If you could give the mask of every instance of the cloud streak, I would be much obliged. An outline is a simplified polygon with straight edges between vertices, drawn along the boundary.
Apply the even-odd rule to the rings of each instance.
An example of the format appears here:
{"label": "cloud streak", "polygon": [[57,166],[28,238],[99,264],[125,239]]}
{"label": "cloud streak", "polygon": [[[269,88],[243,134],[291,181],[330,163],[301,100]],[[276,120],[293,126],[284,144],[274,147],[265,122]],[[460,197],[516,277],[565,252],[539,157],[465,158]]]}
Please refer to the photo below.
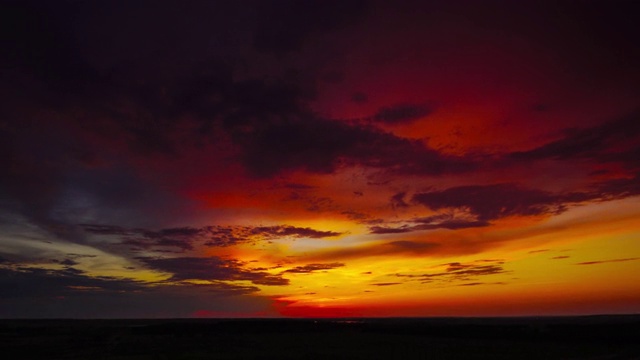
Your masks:
{"label": "cloud streak", "polygon": [[[446,266],[445,271],[419,274],[404,274],[400,273],[393,275],[399,278],[403,278],[412,281],[418,281],[423,284],[433,283],[442,284],[446,284],[454,282],[467,281],[473,281],[480,277],[507,273],[503,266],[504,262],[496,260],[488,262],[484,261],[471,263],[466,263],[454,262],[443,265]],[[470,283],[460,284],[460,286],[471,286],[484,284],[480,282],[474,282]]]}
{"label": "cloud streak", "polygon": [[595,265],[609,263],[625,262],[632,261],[640,260],[640,258],[635,257],[637,258],[629,258],[613,259],[603,260],[591,261],[576,263],[576,265]]}
{"label": "cloud streak", "polygon": [[289,280],[277,275],[273,275],[263,271],[253,271],[245,267],[246,264],[236,260],[223,259],[219,257],[185,257],[163,258],[138,257],[137,260],[154,269],[172,274],[170,281],[200,280],[209,281],[249,281],[254,284],[259,285],[278,286],[289,285]]}
{"label": "cloud streak", "polygon": [[144,250],[170,248],[182,252],[193,250],[195,245],[199,245],[219,247],[227,247],[245,243],[286,238],[306,238],[319,239],[338,236],[342,233],[330,231],[323,231],[286,225],[270,226],[218,226],[167,228],[156,231],[152,230],[132,228],[125,228],[117,226],[88,224],[80,225],[86,232],[99,236],[112,236],[120,239],[120,244],[133,246]]}
{"label": "cloud streak", "polygon": [[333,269],[346,266],[342,263],[334,262],[336,263],[316,264],[310,264],[302,266],[298,266],[284,271],[283,273],[287,273],[306,274],[318,271],[324,271]]}

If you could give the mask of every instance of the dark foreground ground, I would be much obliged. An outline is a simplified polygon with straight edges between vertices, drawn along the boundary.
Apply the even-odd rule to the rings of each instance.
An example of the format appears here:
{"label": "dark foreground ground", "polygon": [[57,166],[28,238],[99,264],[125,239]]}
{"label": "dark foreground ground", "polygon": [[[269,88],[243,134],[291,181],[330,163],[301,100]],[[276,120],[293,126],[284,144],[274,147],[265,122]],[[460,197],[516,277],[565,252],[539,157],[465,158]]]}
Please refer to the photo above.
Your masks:
{"label": "dark foreground ground", "polygon": [[640,359],[640,315],[554,318],[493,318],[475,319],[453,318],[406,319],[346,319],[300,320],[263,319],[208,320],[0,320],[0,358],[5,359]]}

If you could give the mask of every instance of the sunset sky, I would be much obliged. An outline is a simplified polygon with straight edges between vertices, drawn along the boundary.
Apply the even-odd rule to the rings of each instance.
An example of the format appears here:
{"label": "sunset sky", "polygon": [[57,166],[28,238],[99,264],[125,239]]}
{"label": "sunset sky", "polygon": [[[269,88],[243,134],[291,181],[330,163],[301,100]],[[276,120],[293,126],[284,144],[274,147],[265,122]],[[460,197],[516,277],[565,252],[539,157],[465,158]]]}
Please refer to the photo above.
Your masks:
{"label": "sunset sky", "polygon": [[497,316],[640,313],[640,49],[636,36],[640,31],[633,1],[427,1],[0,1],[0,34],[0,318],[210,317]]}

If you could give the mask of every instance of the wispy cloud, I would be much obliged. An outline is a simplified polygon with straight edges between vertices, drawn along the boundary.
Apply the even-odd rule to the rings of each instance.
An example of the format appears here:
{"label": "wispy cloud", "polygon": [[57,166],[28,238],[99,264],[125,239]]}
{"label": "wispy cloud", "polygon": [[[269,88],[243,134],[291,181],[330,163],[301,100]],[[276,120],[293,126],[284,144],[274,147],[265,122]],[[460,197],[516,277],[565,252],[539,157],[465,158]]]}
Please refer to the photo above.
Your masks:
{"label": "wispy cloud", "polygon": [[289,284],[289,280],[279,275],[274,275],[264,271],[256,270],[252,270],[246,267],[247,264],[237,260],[227,259],[223,259],[219,257],[183,257],[163,258],[137,257],[136,259],[153,269],[172,274],[170,281],[200,280],[209,281],[249,281],[255,284],[260,285],[281,286]]}
{"label": "wispy cloud", "polygon": [[623,262],[640,260],[640,258],[635,257],[637,258],[631,258],[611,259],[603,260],[591,261],[576,263],[576,265],[595,265],[599,264],[608,263]]}
{"label": "wispy cloud", "polygon": [[307,274],[312,272],[329,270],[346,266],[342,263],[336,263],[314,264],[310,264],[302,266],[298,266],[284,271],[283,273],[288,273]]}
{"label": "wispy cloud", "polygon": [[312,238],[317,239],[338,236],[342,233],[331,231],[324,231],[285,225],[273,226],[218,226],[167,228],[156,231],[136,228],[126,228],[115,226],[83,224],[82,228],[87,232],[99,236],[112,236],[118,238],[121,245],[130,245],[143,250],[154,250],[172,248],[181,251],[193,250],[195,245],[226,247],[243,243],[286,238]]}
{"label": "wispy cloud", "polygon": [[503,268],[504,261],[498,260],[488,260],[486,261],[467,263],[454,262],[442,265],[446,267],[442,272],[416,273],[411,274],[401,273],[396,273],[393,276],[411,281],[418,281],[424,284],[431,283],[445,284],[463,281],[472,281],[471,283],[466,283],[459,286],[471,286],[485,284],[474,280],[480,277],[507,273],[508,271]]}

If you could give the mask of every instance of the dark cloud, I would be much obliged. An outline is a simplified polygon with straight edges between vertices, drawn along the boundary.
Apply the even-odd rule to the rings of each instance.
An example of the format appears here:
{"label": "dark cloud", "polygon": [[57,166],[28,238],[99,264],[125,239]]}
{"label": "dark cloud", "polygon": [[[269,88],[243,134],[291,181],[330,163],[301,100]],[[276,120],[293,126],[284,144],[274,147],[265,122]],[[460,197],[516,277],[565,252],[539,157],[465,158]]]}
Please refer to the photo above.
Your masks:
{"label": "dark cloud", "polygon": [[70,259],[66,259],[58,263],[62,264],[60,265],[73,266],[78,265],[78,262],[74,260]]}
{"label": "dark cloud", "polygon": [[127,236],[135,234],[140,230],[133,229],[129,229],[118,226],[105,225],[91,224],[80,224],[81,227],[86,231],[93,234],[100,235],[104,235]]}
{"label": "dark cloud", "polygon": [[293,201],[300,202],[304,206],[305,210],[312,212],[318,212],[318,213],[338,210],[339,209],[335,204],[334,200],[329,197],[311,195],[303,193],[293,192],[284,200],[289,201]]}
{"label": "dark cloud", "polygon": [[593,185],[591,191],[584,196],[602,200],[609,200],[623,198],[640,194],[640,172],[635,175],[635,176],[609,180],[597,183]]}
{"label": "dark cloud", "polygon": [[416,218],[409,221],[412,224],[405,225],[398,227],[372,226],[369,228],[371,234],[386,234],[403,233],[426,230],[439,229],[446,229],[453,230],[477,227],[484,227],[489,225],[489,223],[485,221],[455,218],[452,214],[441,214],[423,218]]}
{"label": "dark cloud", "polygon": [[343,82],[345,78],[345,74],[343,72],[337,71],[330,71],[322,76],[322,80],[329,83],[338,84]]}
{"label": "dark cloud", "polygon": [[97,257],[97,255],[81,254],[68,253],[67,256],[72,259],[87,258],[93,258]]}
{"label": "dark cloud", "polygon": [[120,239],[121,244],[134,246],[141,249],[151,249],[174,248],[183,251],[193,250],[195,244],[223,247],[249,242],[254,242],[260,240],[270,240],[282,238],[322,238],[338,236],[342,233],[330,231],[322,231],[309,228],[304,228],[285,225],[271,226],[266,227],[262,226],[255,227],[249,226],[208,226],[196,228],[192,227],[166,228],[157,231],[135,228],[126,228],[115,226],[88,224],[81,224],[83,230],[96,235],[107,236],[114,236]]}
{"label": "dark cloud", "polygon": [[385,283],[372,283],[369,285],[378,286],[390,286],[403,284],[399,282],[387,282]]}
{"label": "dark cloud", "polygon": [[445,221],[435,224],[428,224],[422,225],[423,227],[434,228],[440,228],[453,230],[477,227],[484,227],[489,225],[489,223],[485,221],[474,221],[462,219],[453,219]]}
{"label": "dark cloud", "polygon": [[[451,276],[455,276],[457,278],[463,278],[479,276],[498,274],[505,272],[501,265],[482,265],[462,266],[458,265],[456,266],[452,266],[447,270],[447,274]],[[430,274],[433,276],[442,276],[442,274]]]}
{"label": "dark cloud", "polygon": [[483,282],[471,282],[473,283],[468,283],[457,285],[460,286],[471,286],[488,285],[504,285],[507,283],[503,282],[493,282],[489,283]]}
{"label": "dark cloud", "polygon": [[550,110],[551,108],[552,107],[547,104],[541,103],[536,103],[531,106],[531,110],[535,111],[536,112],[545,112]]}
{"label": "dark cloud", "polygon": [[412,279],[425,283],[438,282],[445,283],[461,281],[467,281],[474,280],[479,277],[500,274],[508,272],[503,267],[504,261],[494,261],[496,262],[486,264],[470,263],[464,263],[454,262],[446,264],[446,269],[442,272],[419,274],[394,274],[397,277]]}
{"label": "dark cloud", "polygon": [[5,47],[0,59],[6,69],[13,69],[15,73],[22,72],[32,75],[41,80],[55,91],[62,92],[73,92],[86,89],[85,84],[95,81],[95,74],[89,66],[81,52],[80,47],[69,25],[68,21],[79,15],[80,7],[70,2],[63,2],[55,5],[50,3],[33,1],[17,2],[8,1],[1,5],[1,21],[0,36]]}
{"label": "dark cloud", "polygon": [[[35,123],[30,124],[31,129],[17,130],[19,134],[8,134],[10,141],[3,144],[8,147],[9,158],[0,158],[0,167],[6,170],[0,171],[0,208],[25,218],[32,224],[49,233],[53,239],[59,239],[79,243],[85,242],[81,229],[77,229],[74,224],[89,221],[112,221],[123,225],[154,222],[172,209],[180,209],[190,201],[181,199],[155,187],[152,183],[143,184],[133,169],[125,167],[98,166],[92,169],[79,161],[71,148],[79,141],[71,136],[72,131],[66,132],[63,124],[56,124],[54,120],[39,125]],[[34,141],[36,146],[26,146]]]}
{"label": "dark cloud", "polygon": [[330,173],[335,170],[339,157],[352,150],[358,135],[357,129],[339,123],[309,118],[308,120],[277,124],[252,134],[244,149],[244,162],[254,176],[263,177],[270,177],[284,170],[301,169],[316,173]]}
{"label": "dark cloud", "polygon": [[413,231],[410,227],[400,227],[396,228],[379,226],[373,226],[369,228],[371,234],[391,234],[404,233],[408,232]]}
{"label": "dark cloud", "polygon": [[367,224],[379,223],[383,221],[380,219],[375,219],[370,215],[366,213],[358,211],[352,210],[345,210],[340,212],[340,214],[344,215],[349,219],[354,221],[358,223]]}
{"label": "dark cloud", "polygon": [[113,277],[94,277],[80,271],[54,270],[20,267],[0,267],[0,317],[6,318],[142,318],[189,317],[197,309],[208,308],[234,309],[238,312],[238,307],[251,307],[246,295],[254,294],[260,290],[254,286],[238,285],[219,281],[204,285],[183,284],[179,285],[154,284]]}
{"label": "dark cloud", "polygon": [[[501,156],[506,173],[511,165],[551,159],[601,165],[612,170],[596,170],[590,174],[603,180],[569,193],[553,193],[510,184],[463,186],[421,192],[410,197],[402,191],[390,199],[394,210],[420,204],[437,211],[453,208],[469,216],[414,218],[401,225],[372,218],[366,213],[339,206],[337,200],[312,193],[313,187],[280,177],[294,171],[326,175],[352,166],[389,175],[436,176],[490,170],[495,164],[481,161],[490,155],[454,155],[431,147],[427,139],[406,138],[389,131],[383,125],[406,124],[432,114],[432,107],[397,98],[376,112],[373,102],[368,117],[354,121],[324,118],[312,103],[326,86],[360,104],[368,102],[368,95],[357,91],[364,83],[346,83],[358,75],[341,65],[366,59],[365,71],[383,68],[406,56],[407,73],[423,54],[421,46],[404,53],[403,46],[374,49],[384,57],[341,57],[356,41],[359,55],[369,54],[371,44],[388,44],[406,29],[420,30],[426,51],[438,43],[458,49],[452,60],[469,52],[435,30],[461,15],[460,39],[477,27],[483,28],[477,47],[497,57],[478,58],[470,68],[460,61],[460,79],[477,83],[474,72],[513,50],[511,39],[535,53],[538,45],[552,50],[540,58],[553,59],[553,69],[571,69],[555,92],[532,84],[531,93],[570,93],[573,89],[562,85],[565,79],[586,80],[586,88],[608,89],[624,103],[625,92],[615,93],[629,82],[635,95],[639,49],[635,35],[638,25],[629,1],[605,7],[590,1],[577,8],[572,2],[562,2],[549,8],[526,4],[521,6],[447,5],[443,2],[390,6],[384,22],[376,24],[378,12],[365,23],[379,26],[386,39],[359,40],[375,32],[360,27],[356,32],[334,33],[357,23],[369,9],[368,1],[307,1],[191,2],[178,6],[171,2],[54,2],[26,0],[0,3],[0,99],[0,212],[8,212],[26,230],[56,248],[58,239],[93,246],[105,251],[125,252],[124,246],[147,252],[188,253],[203,245],[221,247],[286,238],[330,238],[341,233],[293,226],[218,226],[166,228],[166,223],[190,223],[174,217],[189,218],[194,200],[183,193],[197,179],[243,176],[278,179],[309,212],[335,212],[369,226],[373,234],[394,234],[435,229],[452,230],[485,226],[502,217],[558,214],[574,204],[624,198],[640,194],[640,130],[637,112],[602,125],[568,130],[543,146]],[[12,280],[25,282],[18,292],[35,296],[149,292],[144,284],[111,278],[93,278],[75,268],[79,257],[56,255],[58,270],[4,268],[2,293],[11,292]],[[287,280],[232,260],[183,257],[170,259],[146,258],[140,261],[152,268],[172,273],[174,282],[185,282],[187,275],[214,282],[206,287],[215,292],[245,294],[257,291],[255,286],[242,287],[227,283],[238,280],[282,286]],[[401,239],[370,247],[339,249],[336,255],[350,256],[431,253],[437,244]],[[551,116],[564,105],[545,98],[535,109],[538,117]],[[449,273],[467,276],[492,270],[454,265]],[[464,91],[453,98],[442,95],[445,104],[469,103]],[[448,49],[432,59],[434,64],[449,63]],[[294,269],[311,272],[326,264],[311,264]],[[375,87],[366,89],[374,100],[381,99]],[[18,266],[0,257],[2,266]],[[603,112],[614,110],[604,101]],[[491,49],[484,48],[483,40],[490,40]],[[438,69],[426,66],[425,75]],[[531,72],[546,70],[549,63]],[[504,33],[512,35],[503,45]],[[509,78],[520,79],[506,69]],[[40,294],[35,284],[44,284]],[[447,278],[435,275],[424,279]]]}
{"label": "dark cloud", "polygon": [[[476,227],[485,227],[491,225],[491,221],[510,216],[556,215],[567,211],[569,207],[591,202],[596,202],[620,199],[640,194],[640,174],[632,177],[604,181],[587,186],[580,191],[557,193],[534,189],[528,189],[513,183],[502,184],[462,186],[414,194],[410,201],[415,204],[420,204],[436,211],[442,210],[447,212],[428,217],[409,220],[407,224],[400,226],[385,226],[384,221],[370,225],[370,234],[397,234],[434,229],[449,229],[453,230]],[[378,256],[382,250],[377,246],[347,248],[326,253],[326,255],[351,257],[360,256]],[[423,253],[445,247],[441,246],[423,247],[420,252],[413,248],[412,252]],[[401,249],[409,250],[409,247],[394,246],[390,248],[387,243],[387,255]],[[404,199],[405,193],[399,193],[396,198]],[[453,216],[456,211],[463,214]]]}
{"label": "dark cloud", "polygon": [[371,121],[384,123],[387,124],[396,124],[412,122],[429,115],[432,113],[432,109],[431,109],[425,105],[413,104],[399,104],[393,106],[381,108],[377,113],[370,118]]}
{"label": "dark cloud", "polygon": [[246,264],[236,260],[230,260],[217,257],[185,257],[163,258],[139,257],[135,258],[151,268],[173,274],[169,281],[199,280],[212,281],[249,281],[258,285],[267,285],[280,286],[289,284],[289,280],[281,277],[280,275],[273,275],[263,271],[253,271],[244,267]]}
{"label": "dark cloud", "polygon": [[290,189],[299,190],[307,190],[314,189],[315,187],[310,185],[297,183],[288,183],[283,186]]}
{"label": "dark cloud", "polygon": [[[193,48],[224,48],[215,34],[229,28],[229,19],[248,12],[237,10],[246,6],[191,4],[176,12],[168,4],[154,5],[154,12],[143,16],[149,28],[145,32],[169,35],[162,44],[172,51],[149,49],[161,44],[134,43],[140,39],[137,31],[126,32],[137,26],[125,14],[136,14],[143,10],[138,4],[86,5],[67,2],[55,5],[28,1],[3,4],[2,36],[9,46],[0,59],[12,72],[10,78],[14,83],[3,84],[1,92],[16,98],[7,98],[0,134],[1,168],[10,170],[0,173],[1,198],[8,198],[14,207],[36,224],[45,228],[76,223],[81,209],[61,210],[68,201],[68,189],[78,189],[82,196],[89,195],[92,209],[109,213],[104,218],[122,216],[131,220],[139,217],[119,215],[128,212],[145,213],[147,222],[160,209],[173,208],[175,204],[151,184],[139,188],[140,176],[126,167],[114,169],[110,165],[132,155],[146,157],[165,156],[169,161],[204,143],[222,143],[233,140],[247,159],[253,159],[252,148],[246,148],[263,130],[278,122],[299,117],[307,110],[300,104],[315,93],[307,80],[293,76],[266,80],[262,77],[234,79],[241,62],[224,60],[223,51],[212,51],[220,56],[193,52]],[[355,2],[330,4],[322,2],[312,6],[277,3],[285,8],[291,6],[294,13],[277,13],[280,17],[291,18],[300,10],[315,17],[314,7],[322,13],[337,15],[311,26],[310,32],[329,29],[341,23],[336,18],[357,13],[362,6]],[[168,22],[181,24],[179,32],[162,31]],[[151,206],[152,210],[139,208],[157,198],[165,206]],[[106,179],[104,175],[117,176],[127,171],[128,179]],[[273,28],[283,25],[270,19],[262,25]],[[248,160],[245,165],[254,173],[258,165]],[[109,41],[97,41],[111,31],[113,36]],[[254,20],[234,25],[249,28]],[[51,213],[63,214],[66,219],[54,219]],[[194,66],[182,66],[183,56]],[[193,23],[207,24],[204,31]],[[179,44],[180,52],[168,44]],[[283,169],[276,167],[270,174]],[[153,66],[147,63],[153,57]]]}
{"label": "dark cloud", "polygon": [[203,228],[204,232],[209,238],[205,245],[216,246],[226,246],[249,241],[255,241],[256,239],[265,240],[272,240],[282,238],[322,238],[339,236],[341,233],[330,231],[322,231],[309,228],[303,228],[283,225],[277,226],[260,227],[240,226],[231,227],[217,226],[212,226]]}
{"label": "dark cloud", "polygon": [[368,101],[368,97],[365,93],[361,92],[356,92],[351,95],[351,101],[352,101],[359,104],[365,103]]}
{"label": "dark cloud", "polygon": [[[97,221],[114,222],[137,226],[157,225],[173,208],[186,207],[190,201],[173,198],[166,188],[145,182],[138,169],[129,168],[123,159],[140,156],[147,160],[160,157],[168,163],[205,144],[213,144],[230,153],[229,158],[238,159],[253,177],[271,177],[290,170],[304,170],[314,173],[330,173],[343,166],[361,165],[394,172],[436,175],[471,170],[472,162],[465,158],[445,156],[418,141],[405,139],[372,127],[318,118],[310,109],[307,102],[315,96],[314,80],[295,72],[274,73],[267,77],[246,74],[242,61],[234,57],[241,41],[228,34],[231,25],[248,30],[256,21],[234,23],[231,19],[247,13],[245,6],[192,4],[176,12],[167,4],[158,5],[152,14],[144,14],[149,26],[143,33],[162,35],[164,41],[147,44],[135,30],[136,25],[125,14],[145,13],[139,4],[87,5],[66,2],[58,6],[27,2],[8,6],[6,26],[11,45],[3,61],[12,66],[17,64],[30,80],[20,77],[4,90],[11,95],[0,132],[0,151],[8,155],[0,159],[0,167],[11,171],[0,173],[1,197],[9,198],[15,208],[43,229],[72,228],[73,223]],[[281,2],[260,4],[254,44],[263,51],[281,53],[295,50],[302,40],[315,33],[340,27],[354,19],[368,6],[359,1],[298,4]],[[379,116],[380,120],[396,119],[412,112],[390,108]],[[78,230],[63,234],[53,233],[70,241],[84,242]],[[296,24],[307,17],[300,29],[283,33],[280,27],[292,22]],[[164,31],[167,21],[182,25],[179,32]],[[16,86],[35,94],[14,97]],[[204,23],[209,31],[197,30]]]}
{"label": "dark cloud", "polygon": [[297,118],[291,117],[282,122],[273,122],[269,125],[243,134],[241,139],[242,161],[254,177],[271,177],[281,172],[291,170],[303,170],[314,173],[331,173],[342,166],[359,165],[393,172],[432,175],[470,171],[474,169],[474,161],[463,157],[446,156],[437,151],[426,146],[420,141],[403,138],[370,126],[339,121],[319,119],[313,115],[300,113]]}
{"label": "dark cloud", "polygon": [[143,283],[130,280],[107,277],[90,277],[78,270],[51,270],[39,268],[15,267],[11,268],[0,268],[0,298],[24,298],[28,297],[39,298],[52,298],[56,296],[68,296],[80,291],[89,290],[93,292],[108,292],[137,291],[144,287]]}
{"label": "dark cloud", "polygon": [[368,2],[363,0],[329,1],[311,0],[303,3],[289,0],[258,1],[259,6],[256,11],[259,15],[256,24],[254,35],[254,46],[260,51],[282,54],[300,50],[310,37],[322,32],[333,30],[353,23],[364,14],[368,6]]}
{"label": "dark cloud", "polygon": [[513,159],[528,161],[532,160],[549,159],[568,160],[573,159],[589,159],[601,162],[621,161],[638,169],[637,158],[632,159],[628,158],[629,151],[638,153],[638,141],[640,137],[640,112],[635,112],[622,118],[593,127],[577,129],[568,129],[562,138],[531,150],[510,154]]}
{"label": "dark cloud", "polygon": [[437,252],[439,244],[435,243],[423,246],[418,243],[410,244],[415,242],[404,243],[400,239],[401,243],[391,244],[387,242],[372,245],[350,246],[327,250],[318,252],[309,256],[312,261],[332,261],[336,259],[353,259],[383,256],[389,256],[401,254],[425,255]]}
{"label": "dark cloud", "polygon": [[397,208],[405,208],[409,206],[410,205],[405,202],[406,192],[398,192],[391,197],[390,201],[392,208],[396,209]]}
{"label": "dark cloud", "polygon": [[434,248],[440,245],[439,244],[433,243],[416,242],[414,241],[400,240],[398,241],[394,241],[387,243],[391,246],[398,248],[414,251],[422,251]]}
{"label": "dark cloud", "polygon": [[567,255],[563,256],[559,256],[553,257],[550,259],[565,259],[570,258],[570,256],[566,256]]}
{"label": "dark cloud", "polygon": [[556,213],[563,211],[560,202],[564,199],[545,191],[523,188],[514,184],[497,184],[483,186],[479,185],[455,187],[440,191],[435,191],[414,194],[412,201],[423,205],[434,210],[451,209],[449,208],[467,209],[476,216],[478,221],[485,222],[508,216],[529,216]]}
{"label": "dark cloud", "polygon": [[534,250],[527,252],[530,254],[545,252],[551,251],[548,249],[540,249],[538,250]]}
{"label": "dark cloud", "polygon": [[81,224],[83,230],[94,235],[107,236],[113,236],[118,238],[121,244],[134,246],[141,249],[176,248],[182,251],[193,250],[193,244],[201,234],[203,230],[189,227],[164,229],[158,231],[154,231],[142,229],[134,229],[117,226],[88,224]]}
{"label": "dark cloud", "polygon": [[342,234],[341,233],[330,231],[322,231],[316,230],[309,228],[304,228],[289,226],[272,226],[268,227],[256,227],[252,229],[252,233],[259,235],[266,235],[270,237],[292,237],[303,238],[301,237],[317,238],[334,237]]}
{"label": "dark cloud", "polygon": [[629,258],[615,259],[603,260],[595,261],[591,261],[576,263],[576,265],[593,265],[606,263],[619,262],[623,262],[640,260],[640,258],[636,257],[637,258]]}
{"label": "dark cloud", "polygon": [[337,263],[314,264],[310,264],[302,266],[298,266],[284,271],[284,273],[310,273],[316,271],[330,270],[336,268],[346,266],[342,263],[335,262]]}
{"label": "dark cloud", "polygon": [[313,238],[317,239],[322,238],[339,236],[341,233],[330,231],[322,231],[309,228],[303,228],[284,225],[279,226],[257,227],[244,226],[228,227],[219,226],[203,228],[211,238],[205,245],[219,246],[223,246],[250,241],[255,241],[256,238],[262,240],[272,240],[282,238]]}
{"label": "dark cloud", "polygon": [[481,259],[473,261],[476,263],[493,263],[504,264],[504,260],[502,259]]}

